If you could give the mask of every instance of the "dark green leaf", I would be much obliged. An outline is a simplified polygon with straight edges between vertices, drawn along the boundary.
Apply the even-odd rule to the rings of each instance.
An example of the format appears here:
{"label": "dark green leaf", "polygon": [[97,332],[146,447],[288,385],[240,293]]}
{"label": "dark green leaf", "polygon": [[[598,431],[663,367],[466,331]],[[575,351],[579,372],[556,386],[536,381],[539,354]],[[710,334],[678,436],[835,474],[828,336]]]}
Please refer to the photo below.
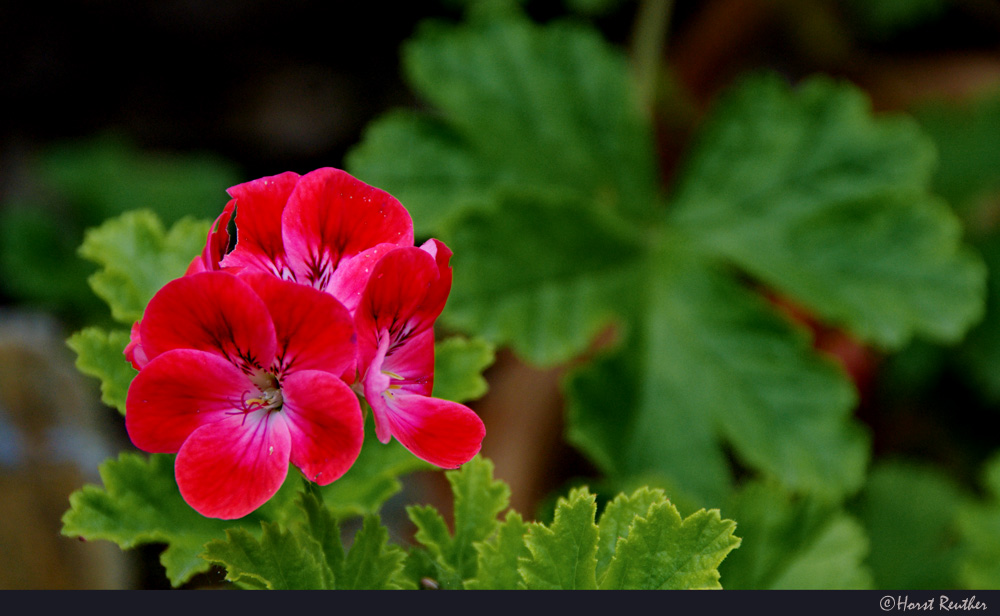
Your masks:
{"label": "dark green leaf", "polygon": [[935,159],[934,145],[908,117],[872,117],[868,102],[859,90],[821,78],[810,79],[793,92],[774,75],[748,79],[720,102],[694,148],[674,197],[671,221],[712,254],[724,257],[805,305],[834,324],[845,325],[860,337],[888,348],[899,348],[915,333],[943,341],[956,341],[982,314],[985,271],[980,260],[961,244],[961,225],[945,204],[927,194]]}
{"label": "dark green leaf", "polygon": [[869,547],[867,536],[859,523],[837,506],[812,497],[795,496],[774,484],[752,483],[739,492],[727,510],[738,521],[743,543],[741,548],[723,563],[720,569],[725,587],[731,589],[863,589],[872,587],[871,573],[864,563]]}

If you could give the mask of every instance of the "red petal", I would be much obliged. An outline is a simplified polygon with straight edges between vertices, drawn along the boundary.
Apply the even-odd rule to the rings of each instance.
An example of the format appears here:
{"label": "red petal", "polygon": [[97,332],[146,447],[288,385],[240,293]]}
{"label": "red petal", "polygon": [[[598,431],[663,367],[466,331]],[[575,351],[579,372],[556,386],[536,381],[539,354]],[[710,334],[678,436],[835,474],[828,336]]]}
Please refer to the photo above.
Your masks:
{"label": "red petal", "polygon": [[201,351],[178,349],[160,355],[148,363],[134,379],[127,392],[125,425],[130,438],[135,446],[145,451],[156,453],[175,453],[194,430],[207,423],[218,421],[234,410],[240,408],[243,391],[256,391],[249,379],[235,366],[219,356]]}
{"label": "red petal", "polygon": [[446,280],[443,281],[436,257],[428,251],[415,247],[407,247],[390,251],[377,262],[355,316],[359,347],[359,361],[361,366],[367,366],[374,359],[379,342],[378,337],[388,330],[393,338],[393,347],[404,337],[419,335],[431,327],[443,308],[450,286],[450,269],[446,267]]}
{"label": "red petal", "polygon": [[364,437],[363,418],[357,396],[348,386],[333,375],[317,371],[306,371],[293,374],[286,378],[282,385],[284,404],[282,412],[285,416],[292,440],[291,462],[301,469],[308,479],[322,485],[326,485],[342,476],[351,466],[358,457]]}
{"label": "red petal", "polygon": [[237,244],[233,251],[223,259],[222,266],[245,268],[255,271],[266,271],[281,277],[285,269],[285,251],[281,230],[281,217],[289,197],[299,180],[299,175],[293,172],[263,178],[232,187],[228,191],[236,203]]}
{"label": "red petal", "polygon": [[145,351],[142,346],[140,332],[140,322],[136,321],[132,326],[130,332],[130,341],[123,350],[123,354],[136,370],[141,370],[149,361]]}
{"label": "red petal", "polygon": [[218,353],[236,362],[249,365],[255,363],[265,368],[271,365],[275,354],[275,337],[273,324],[266,306],[251,288],[231,274],[223,272],[204,272],[173,280],[162,288],[149,302],[140,325],[142,345],[147,355],[151,359],[166,351],[179,348],[188,348]]}
{"label": "red petal", "polygon": [[392,393],[389,401],[381,400],[385,405],[380,412],[374,412],[381,403],[371,404],[376,422],[385,422],[392,435],[406,448],[417,457],[442,468],[455,468],[465,463],[479,452],[485,433],[484,424],[478,416],[466,406],[450,401],[405,393],[400,390],[390,391],[385,395]]}
{"label": "red petal", "polygon": [[202,426],[193,432],[180,449],[175,462],[175,476],[182,496],[189,505],[204,516],[223,519],[236,519],[251,513],[277,492],[287,475],[291,441],[287,425],[279,413],[261,410],[252,413],[226,416],[223,420]]}
{"label": "red petal", "polygon": [[339,375],[354,365],[356,348],[353,321],[344,306],[330,295],[304,285],[282,280],[267,274],[242,274],[240,279],[249,284],[266,305],[274,324],[277,343],[276,359],[282,363],[277,373],[286,374],[298,370],[322,370]]}
{"label": "red petal", "polygon": [[387,193],[362,182],[343,171],[331,168],[322,168],[302,176],[290,197],[282,218],[282,233],[289,264],[299,282],[304,282],[325,290],[333,273],[341,259],[352,256],[382,243],[388,243],[399,246],[413,246],[412,222],[408,213],[398,201]]}

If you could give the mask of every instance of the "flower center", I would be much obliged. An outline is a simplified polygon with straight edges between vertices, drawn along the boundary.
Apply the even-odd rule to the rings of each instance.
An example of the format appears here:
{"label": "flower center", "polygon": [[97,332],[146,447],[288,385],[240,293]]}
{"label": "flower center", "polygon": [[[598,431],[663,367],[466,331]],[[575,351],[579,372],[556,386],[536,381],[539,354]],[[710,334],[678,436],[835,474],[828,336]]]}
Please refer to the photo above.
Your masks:
{"label": "flower center", "polygon": [[260,410],[271,411],[281,410],[283,403],[283,398],[278,380],[272,373],[261,372],[251,377],[252,382],[256,385],[258,393],[257,397],[249,397],[252,392],[245,392],[243,397],[242,404],[244,412],[251,412]]}

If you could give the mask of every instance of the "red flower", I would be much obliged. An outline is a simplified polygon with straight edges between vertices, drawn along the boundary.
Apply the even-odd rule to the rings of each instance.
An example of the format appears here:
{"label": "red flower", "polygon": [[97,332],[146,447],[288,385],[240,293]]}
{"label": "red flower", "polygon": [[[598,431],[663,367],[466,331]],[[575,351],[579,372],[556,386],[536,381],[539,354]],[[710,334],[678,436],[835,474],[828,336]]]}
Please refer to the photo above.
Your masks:
{"label": "red flower", "polygon": [[358,335],[358,369],[361,374],[360,387],[373,412],[377,436],[384,444],[393,436],[417,457],[441,467],[456,468],[478,454],[485,432],[483,422],[471,409],[458,403],[430,397],[433,384],[434,349],[433,323],[444,307],[452,282],[451,268],[448,264],[452,253],[444,244],[436,240],[430,240],[422,246],[398,248],[385,254],[374,267],[355,315],[355,324]]}
{"label": "red flower", "polygon": [[142,349],[148,359],[130,386],[126,403],[126,429],[135,446],[150,452],[176,453],[175,474],[182,497],[204,516],[229,519],[245,516],[267,501],[284,482],[290,461],[310,479],[323,486],[342,476],[357,458],[363,439],[363,421],[356,395],[338,376],[355,362],[354,333],[350,315],[335,298],[304,285],[283,281],[272,276],[248,274],[239,278],[226,272],[203,272],[169,282],[152,298],[137,329]]}
{"label": "red flower", "polygon": [[236,208],[237,243],[233,251],[220,260],[224,269],[233,272],[261,272],[314,287],[333,295],[353,313],[373,264],[380,255],[396,247],[413,245],[413,228],[409,214],[398,201],[386,192],[372,187],[337,169],[322,168],[301,176],[292,172],[260,179],[232,187],[229,191]]}

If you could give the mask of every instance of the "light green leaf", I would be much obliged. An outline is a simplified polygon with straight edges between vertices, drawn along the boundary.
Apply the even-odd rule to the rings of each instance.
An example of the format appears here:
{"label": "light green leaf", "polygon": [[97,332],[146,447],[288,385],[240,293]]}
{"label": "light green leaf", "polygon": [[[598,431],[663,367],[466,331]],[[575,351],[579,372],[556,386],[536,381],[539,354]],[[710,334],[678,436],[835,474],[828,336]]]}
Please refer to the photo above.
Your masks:
{"label": "light green leaf", "polygon": [[692,151],[674,196],[671,222],[713,255],[725,258],[797,300],[833,324],[845,326],[863,339],[888,348],[899,348],[915,334],[943,341],[955,341],[982,316],[985,270],[980,260],[961,244],[961,225],[945,204],[927,193],[935,160],[934,145],[911,119],[898,116],[874,118],[864,94],[852,87],[818,77],[805,82],[794,91],[773,75],[750,78],[720,101]]}
{"label": "light green leaf", "polygon": [[865,527],[870,538],[871,549],[868,558],[877,588],[936,589],[957,587],[958,550],[954,540],[955,521],[959,508],[971,500],[954,481],[933,467],[900,461],[880,462],[873,468],[864,489],[852,507]]}
{"label": "light green leaf", "polygon": [[89,540],[109,540],[126,549],[149,543],[165,543],[169,546],[162,552],[160,559],[172,584],[179,587],[193,575],[207,570],[210,564],[199,557],[208,541],[223,538],[225,529],[237,526],[257,528],[259,518],[253,514],[238,521],[226,521],[202,517],[182,500],[174,478],[173,455],[154,454],[147,459],[135,454],[122,453],[117,460],[107,460],[99,469],[104,486],[87,485],[70,496],[70,508],[62,518],[62,534],[71,537],[82,537]]}
{"label": "light green leaf", "polygon": [[645,322],[619,351],[571,373],[566,383],[569,408],[567,437],[607,472],[618,477],[640,474],[658,474],[666,478],[672,493],[698,504],[720,503],[730,489],[731,474],[721,446],[724,440],[746,465],[778,478],[786,485],[833,495],[848,493],[861,486],[868,454],[866,437],[849,416],[856,395],[839,366],[813,352],[807,335],[778,314],[763,300],[717,268],[706,267],[676,246],[658,258],[647,282]]}
{"label": "light green leaf", "polygon": [[396,589],[400,587],[397,577],[401,575],[406,555],[398,546],[388,544],[388,530],[381,524],[378,514],[364,516],[363,526],[354,536],[353,543],[346,557],[342,574],[337,583],[337,589],[365,590]]}
{"label": "light green leaf", "polygon": [[504,195],[495,211],[472,213],[456,222],[450,244],[455,253],[453,290],[442,318],[460,329],[472,331],[497,344],[508,343],[524,357],[538,364],[549,364],[570,358],[584,350],[596,334],[627,309],[636,289],[641,287],[642,243],[634,231],[602,211],[590,209],[584,203],[560,196]]}
{"label": "light green leaf", "polygon": [[105,331],[95,327],[88,327],[72,335],[67,341],[68,346],[77,354],[76,366],[82,373],[98,378],[101,382],[101,394],[103,402],[115,408],[124,416],[127,392],[132,380],[137,372],[125,358],[123,351],[130,339],[128,332],[123,330]]}
{"label": "light green leaf", "polygon": [[435,344],[434,384],[433,397],[459,402],[464,402],[480,398],[487,392],[488,384],[482,375],[483,371],[493,364],[495,359],[494,346],[482,339],[468,339],[458,336],[453,336]]}
{"label": "light green leaf", "polygon": [[524,541],[530,525],[524,522],[520,514],[513,511],[508,511],[506,518],[498,527],[495,537],[491,540],[476,543],[475,547],[478,553],[478,564],[476,577],[466,582],[465,587],[471,590],[480,589],[513,590],[526,588],[518,568],[521,559],[531,559],[531,553]]}
{"label": "light green leaf", "polygon": [[141,210],[126,213],[86,232],[84,241],[79,250],[80,255],[100,265],[102,269],[91,276],[89,281],[94,292],[108,303],[115,319],[128,325],[140,319],[149,300],[167,282],[182,275],[194,257],[200,254],[205,244],[209,225],[208,221],[180,220],[167,232],[155,214],[149,211]]}
{"label": "light green leaf", "polygon": [[996,453],[984,465],[982,482],[987,494],[983,501],[967,504],[961,508],[958,514],[958,528],[961,546],[961,553],[959,569],[960,584],[969,589],[1000,589],[1000,453]]}
{"label": "light green leaf", "polygon": [[468,579],[476,575],[477,553],[474,544],[488,538],[498,526],[497,516],[509,503],[510,489],[504,482],[493,480],[493,464],[488,460],[477,456],[465,464],[459,470],[446,472],[454,497],[454,534],[450,534],[444,520],[432,506],[413,506],[406,508],[412,522],[419,528],[414,538],[423,545],[446,574],[453,574],[460,580]]}
{"label": "light green leaf", "polygon": [[519,570],[529,590],[590,590],[598,588],[595,574],[599,530],[594,522],[596,510],[595,497],[585,487],[572,490],[568,497],[558,501],[552,526],[532,525],[524,541],[532,557],[520,561]]}
{"label": "light green leaf", "polygon": [[813,497],[794,496],[777,485],[758,482],[748,485],[737,494],[726,511],[738,520],[743,546],[720,566],[723,582],[728,589],[864,589],[873,587],[871,573],[863,562],[869,551],[868,539],[861,525],[837,506],[825,503]]}
{"label": "light green leaf", "polygon": [[225,566],[228,580],[254,588],[264,588],[272,590],[298,590],[323,589],[332,575],[322,558],[318,543],[307,536],[301,537],[295,532],[281,528],[279,524],[263,522],[262,527],[263,532],[260,540],[244,529],[226,529],[226,540],[211,540],[206,546],[204,557],[207,561]]}
{"label": "light green leaf", "polygon": [[602,579],[609,564],[616,551],[616,546],[621,539],[627,538],[635,518],[640,517],[647,518],[651,507],[657,504],[668,502],[663,491],[645,487],[636,491],[631,495],[620,494],[607,505],[599,520],[599,538],[596,573],[597,579]]}
{"label": "light green leaf", "polygon": [[645,220],[656,212],[657,181],[651,128],[638,109],[625,58],[592,29],[568,24],[533,25],[525,19],[484,19],[458,28],[428,23],[404,48],[403,63],[414,89],[442,111],[442,121],[397,113],[377,123],[367,134],[364,143],[348,157],[348,167],[355,175],[394,194],[411,211],[419,233],[434,233],[457,212],[487,204],[493,191],[522,186],[557,188]]}
{"label": "light green leaf", "polygon": [[650,506],[646,516],[635,518],[627,535],[618,540],[614,555],[600,584],[601,589],[720,589],[718,567],[728,553],[740,545],[740,539],[733,535],[736,525],[732,520],[722,520],[718,510],[700,510],[683,520],[675,507],[669,502],[661,501]]}

